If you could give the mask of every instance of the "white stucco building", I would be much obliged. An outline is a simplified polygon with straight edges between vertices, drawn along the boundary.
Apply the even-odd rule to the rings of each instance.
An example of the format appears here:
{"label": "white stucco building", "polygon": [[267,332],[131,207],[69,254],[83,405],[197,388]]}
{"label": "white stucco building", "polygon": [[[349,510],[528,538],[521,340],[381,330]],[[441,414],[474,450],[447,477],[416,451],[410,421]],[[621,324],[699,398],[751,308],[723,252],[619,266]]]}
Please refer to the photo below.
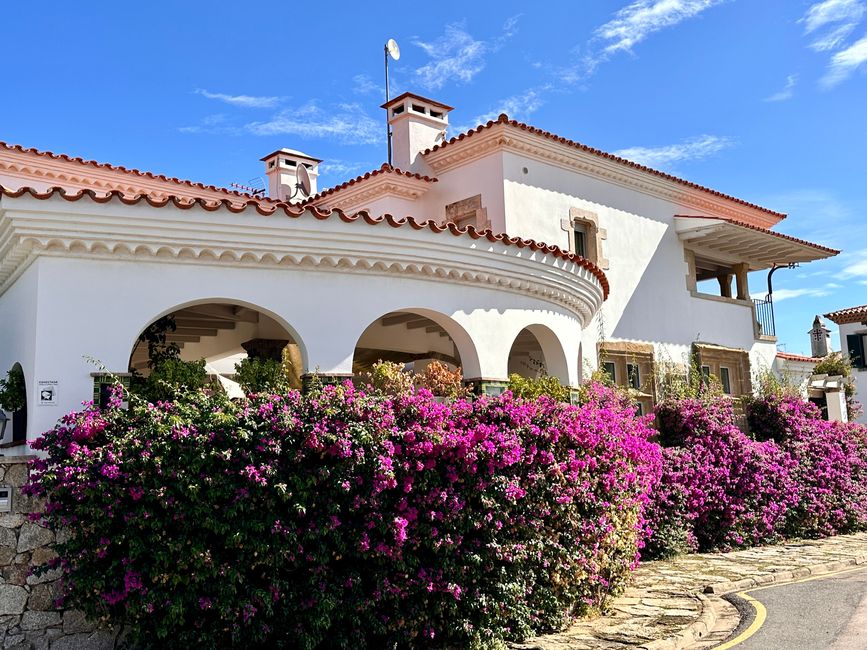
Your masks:
{"label": "white stucco building", "polygon": [[[231,373],[235,362],[247,354],[268,355],[288,344],[299,375],[352,376],[380,357],[419,365],[436,358],[463,367],[464,377],[482,391],[501,391],[511,371],[530,376],[544,371],[573,386],[601,363],[619,382],[640,388],[645,409],[654,401],[652,369],[658,362],[685,363],[691,354],[733,394],[749,392],[754,368],[774,366],[776,354],[772,306],[749,299],[748,273],[777,265],[821,259],[838,252],[773,231],[784,215],[503,117],[447,140],[449,105],[407,93],[384,105],[393,133],[394,163],[316,194],[319,159],[288,148],[264,156],[268,198],[5,144],[0,151],[0,374],[19,364],[25,375],[28,397],[26,438],[33,438],[99,390],[98,363],[113,374],[146,367],[147,357],[138,337],[153,321],[170,314],[178,328],[167,336],[181,346],[184,358],[205,358],[216,373]],[[314,185],[313,195],[300,202],[287,201],[302,164]]]}
{"label": "white stucco building", "polygon": [[[855,382],[856,392],[855,397],[863,406],[867,401],[867,346],[867,304],[838,310],[824,315],[839,326],[840,346],[843,354],[851,364]],[[867,425],[867,413],[862,413],[857,421]]]}

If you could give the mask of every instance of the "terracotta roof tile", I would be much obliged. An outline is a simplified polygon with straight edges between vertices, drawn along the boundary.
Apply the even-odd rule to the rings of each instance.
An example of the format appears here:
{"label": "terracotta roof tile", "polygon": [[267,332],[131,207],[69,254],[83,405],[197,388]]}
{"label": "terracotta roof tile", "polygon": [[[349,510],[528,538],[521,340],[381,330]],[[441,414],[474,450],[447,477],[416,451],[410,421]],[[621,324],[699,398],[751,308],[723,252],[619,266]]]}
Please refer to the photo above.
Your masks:
{"label": "terracotta roof tile", "polygon": [[804,245],[835,255],[839,254],[840,250],[831,248],[768,229],[730,218],[701,215],[675,215],[676,218],[703,219],[720,221],[729,223],[759,232],[766,233],[785,240]]}
{"label": "terracotta roof tile", "polygon": [[384,163],[380,168],[366,173],[343,183],[327,189],[300,202],[301,205],[306,205],[321,199],[327,196],[367,180],[367,179],[384,174],[395,174],[406,177],[420,180],[431,183],[438,182],[438,179],[434,177],[423,176],[417,173],[402,170]]}
{"label": "terracotta roof tile", "polygon": [[434,152],[500,124],[511,126],[543,137],[597,156],[680,184],[769,214],[780,219],[785,219],[787,214],[775,211],[672,175],[628,160],[610,153],[589,146],[515,120],[511,120],[506,114],[501,114],[497,119],[488,122],[426,150],[423,155]]}
{"label": "terracotta roof tile", "polygon": [[778,351],[776,354],[776,357],[781,359],[794,361],[814,363],[815,364],[819,363],[823,359],[796,354],[795,354]]}
{"label": "terracotta roof tile", "polygon": [[252,195],[225,188],[153,173],[136,169],[129,169],[123,166],[104,163],[52,152],[39,150],[35,148],[26,148],[21,145],[11,144],[0,141],[0,149],[35,155],[52,159],[75,163],[83,166],[121,172],[143,178],[171,183],[192,188],[223,193],[227,196],[243,198],[249,197]]}
{"label": "terracotta roof tile", "polygon": [[570,261],[587,270],[598,279],[603,290],[603,297],[607,299],[610,289],[608,280],[603,271],[587,259],[556,246],[486,230],[477,230],[472,226],[461,228],[453,223],[442,225],[432,220],[419,221],[412,217],[396,218],[389,214],[375,217],[364,211],[350,215],[338,209],[324,209],[314,206],[304,207],[283,202],[265,201],[243,196],[244,201],[233,201],[229,199],[209,200],[190,197],[169,196],[159,199],[147,194],[130,195],[119,191],[101,192],[85,189],[70,192],[60,187],[53,187],[43,192],[27,187],[22,187],[15,191],[0,186],[0,199],[5,196],[17,198],[27,194],[36,199],[48,200],[56,195],[67,201],[74,202],[86,197],[97,203],[107,203],[116,199],[126,205],[135,205],[143,201],[153,207],[164,207],[170,204],[179,209],[190,209],[197,206],[209,212],[225,209],[233,213],[239,213],[252,206],[260,215],[273,215],[280,212],[291,218],[297,218],[307,213],[320,220],[325,220],[335,215],[343,222],[350,223],[361,221],[370,225],[387,224],[394,228],[408,226],[415,230],[429,230],[435,233],[448,232],[455,236],[467,236],[473,239],[481,239],[549,254]]}
{"label": "terracotta roof tile", "polygon": [[839,325],[851,323],[867,322],[867,305],[862,305],[843,309],[828,313],[824,315],[827,318]]}

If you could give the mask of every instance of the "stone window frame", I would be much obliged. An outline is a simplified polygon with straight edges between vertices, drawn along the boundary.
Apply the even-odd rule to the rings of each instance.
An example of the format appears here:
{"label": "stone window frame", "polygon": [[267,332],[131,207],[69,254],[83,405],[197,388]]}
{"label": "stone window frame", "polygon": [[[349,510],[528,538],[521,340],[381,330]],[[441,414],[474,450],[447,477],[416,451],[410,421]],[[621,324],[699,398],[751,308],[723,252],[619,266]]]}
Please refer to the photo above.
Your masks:
{"label": "stone window frame", "polygon": [[603,241],[607,240],[607,229],[599,228],[599,218],[598,213],[576,207],[570,207],[568,218],[561,220],[561,229],[568,233],[568,247],[570,252],[577,253],[574,234],[576,226],[584,228],[586,234],[585,241],[586,253],[584,257],[602,269],[609,269],[609,260],[604,257],[603,246]]}
{"label": "stone window frame", "polygon": [[731,392],[727,394],[731,397],[737,397],[752,394],[751,362],[748,351],[738,348],[732,348],[706,343],[694,343],[692,347],[692,354],[695,361],[695,366],[703,370],[704,366],[708,367],[711,375],[721,381],[720,376],[720,367],[728,368]]}
{"label": "stone window frame", "polygon": [[627,368],[631,365],[637,366],[640,396],[636,400],[641,406],[645,413],[651,412],[657,400],[654,373],[655,356],[653,344],[636,343],[623,341],[607,341],[597,344],[598,362],[600,368],[604,368],[605,364],[612,363],[615,368],[614,383],[618,386],[633,390],[632,377]]}

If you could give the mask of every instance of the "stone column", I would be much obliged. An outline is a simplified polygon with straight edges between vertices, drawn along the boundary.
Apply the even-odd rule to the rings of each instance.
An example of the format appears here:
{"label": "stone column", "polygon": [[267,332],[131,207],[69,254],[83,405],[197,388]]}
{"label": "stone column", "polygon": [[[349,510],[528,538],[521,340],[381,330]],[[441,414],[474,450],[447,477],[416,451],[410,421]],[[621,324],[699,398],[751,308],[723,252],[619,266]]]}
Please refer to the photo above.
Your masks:
{"label": "stone column", "polygon": [[742,300],[749,300],[750,298],[748,283],[748,277],[749,265],[745,263],[741,263],[733,265],[732,269],[735,273],[737,290],[737,299]]}

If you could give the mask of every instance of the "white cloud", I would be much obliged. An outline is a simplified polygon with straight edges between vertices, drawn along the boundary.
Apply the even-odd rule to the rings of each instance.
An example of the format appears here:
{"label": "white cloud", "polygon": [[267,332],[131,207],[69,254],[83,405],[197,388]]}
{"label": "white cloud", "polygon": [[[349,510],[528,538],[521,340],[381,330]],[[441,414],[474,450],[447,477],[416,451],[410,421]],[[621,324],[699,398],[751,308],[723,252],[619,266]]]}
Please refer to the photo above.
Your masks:
{"label": "white cloud", "polygon": [[599,43],[599,51],[594,57],[599,60],[621,51],[631,51],[633,47],[657,31],[673,26],[727,0],[638,0],[617,11],[613,19],[597,28],[594,33],[594,40]]}
{"label": "white cloud", "polygon": [[867,279],[867,250],[863,250],[858,252],[850,254],[849,257],[854,257],[855,259],[844,267],[838,277],[838,279],[845,280],[855,278],[863,278]]}
{"label": "white cloud", "polygon": [[335,176],[344,177],[355,176],[363,170],[370,168],[370,163],[345,161],[337,159],[329,159],[319,165],[319,172],[321,176],[328,177]]}
{"label": "white cloud", "polygon": [[299,108],[282,110],[267,121],[252,122],[245,125],[245,129],[255,135],[295,135],[307,138],[331,138],[346,144],[376,144],[384,140],[384,125],[363,113],[357,105],[349,104],[339,105],[334,111],[324,111],[312,103]]}
{"label": "white cloud", "polygon": [[429,90],[437,90],[453,79],[467,84],[486,67],[488,55],[500,49],[517,31],[518,15],[507,19],[499,36],[490,41],[477,40],[467,31],[463,22],[446,25],[444,34],[435,40],[428,42],[417,39],[412,43],[422,49],[429,58],[429,62],[415,70],[415,82]]}
{"label": "white cloud", "polygon": [[238,95],[232,95],[220,93],[213,93],[203,89],[197,89],[195,93],[209,99],[220,101],[235,106],[246,108],[275,108],[282,98],[275,96],[260,96]]}
{"label": "white cloud", "polygon": [[833,87],[850,76],[853,73],[867,60],[867,35],[866,35],[847,48],[836,53],[832,56],[828,71],[821,81],[822,85],[827,88]]}
{"label": "white cloud", "polygon": [[363,94],[384,93],[384,88],[379,83],[375,82],[367,74],[358,74],[353,77],[354,89],[355,94]]}
{"label": "white cloud", "polygon": [[776,102],[785,101],[792,98],[794,94],[794,88],[798,79],[798,75],[793,74],[787,76],[785,87],[781,90],[767,97],[764,101],[769,102]]}
{"label": "white cloud", "polygon": [[215,114],[204,117],[198,125],[187,126],[178,128],[178,132],[195,134],[199,133],[236,135],[240,132],[237,128],[227,123],[227,116],[224,114]]}
{"label": "white cloud", "polygon": [[615,151],[614,154],[623,158],[651,167],[669,167],[674,163],[691,160],[699,160],[713,155],[734,145],[734,141],[728,137],[709,135],[702,135],[679,143],[656,147],[632,147]]}
{"label": "white cloud", "polygon": [[838,48],[859,22],[867,10],[867,6],[860,0],[825,0],[810,6],[803,18],[799,22],[805,23],[805,34],[812,34],[832,25],[837,25],[832,29],[816,36],[810,47],[817,51],[826,51]]}
{"label": "white cloud", "polygon": [[[829,295],[833,292],[823,288],[810,288],[788,289],[775,289],[773,293],[773,300],[775,304],[784,300],[803,297],[824,297]],[[752,294],[752,297],[761,299],[765,298],[765,293]]]}
{"label": "white cloud", "polygon": [[491,120],[495,120],[501,113],[505,113],[512,119],[525,120],[545,104],[542,94],[549,87],[532,88],[521,93],[504,98],[498,101],[491,110],[479,115],[472,119],[470,124],[464,125],[456,125],[450,130],[457,133],[462,132]]}

